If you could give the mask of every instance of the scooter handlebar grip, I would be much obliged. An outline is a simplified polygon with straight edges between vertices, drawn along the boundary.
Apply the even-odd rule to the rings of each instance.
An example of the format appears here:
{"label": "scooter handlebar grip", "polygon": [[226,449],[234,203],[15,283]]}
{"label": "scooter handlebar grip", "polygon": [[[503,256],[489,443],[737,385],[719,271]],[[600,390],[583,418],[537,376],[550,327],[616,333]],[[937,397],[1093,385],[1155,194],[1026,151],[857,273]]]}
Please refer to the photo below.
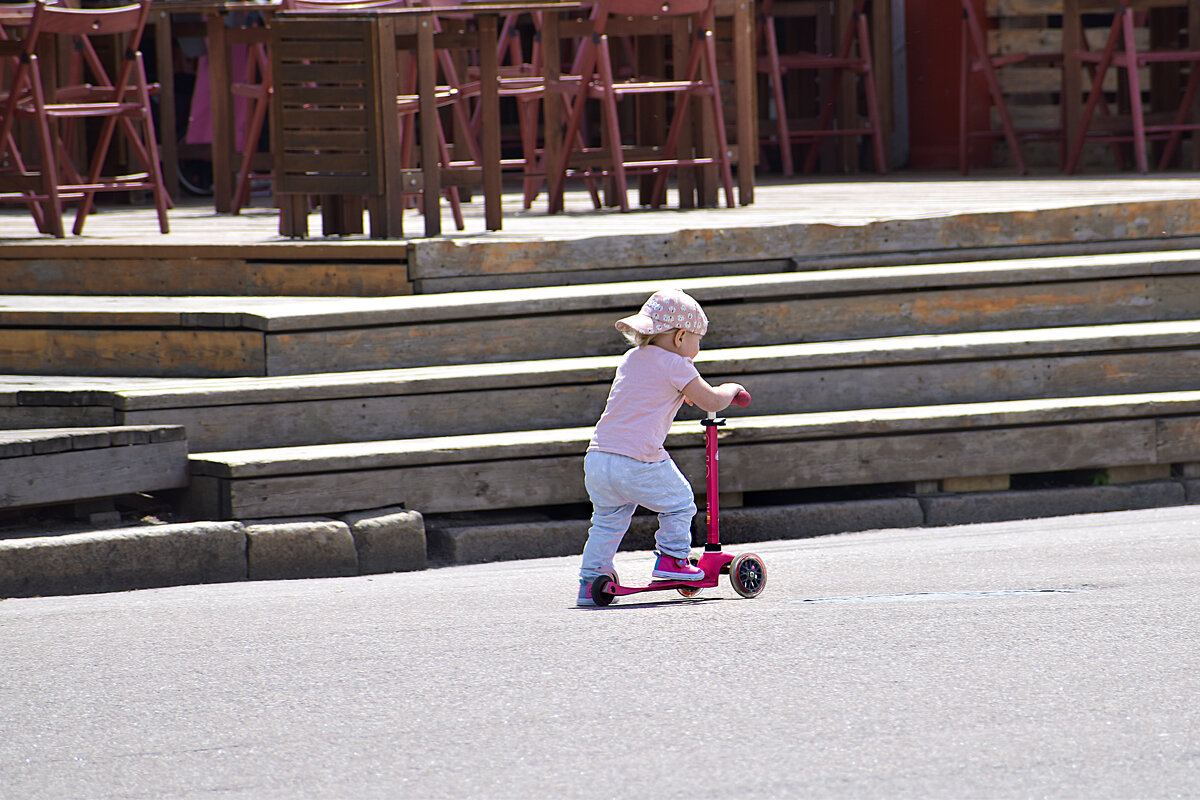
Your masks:
{"label": "scooter handlebar grip", "polygon": [[746,390],[740,390],[734,397],[731,402],[732,405],[743,407],[747,407],[751,401],[751,396]]}

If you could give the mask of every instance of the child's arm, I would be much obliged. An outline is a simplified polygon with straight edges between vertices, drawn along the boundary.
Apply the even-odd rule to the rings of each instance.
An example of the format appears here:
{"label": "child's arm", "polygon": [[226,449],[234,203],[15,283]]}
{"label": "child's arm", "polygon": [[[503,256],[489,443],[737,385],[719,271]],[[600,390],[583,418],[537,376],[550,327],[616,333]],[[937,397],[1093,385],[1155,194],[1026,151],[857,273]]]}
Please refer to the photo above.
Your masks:
{"label": "child's arm", "polygon": [[740,391],[744,391],[744,387],[736,383],[726,383],[714,388],[702,378],[698,376],[689,382],[684,388],[684,395],[686,400],[707,412],[718,412],[730,405],[735,395]]}

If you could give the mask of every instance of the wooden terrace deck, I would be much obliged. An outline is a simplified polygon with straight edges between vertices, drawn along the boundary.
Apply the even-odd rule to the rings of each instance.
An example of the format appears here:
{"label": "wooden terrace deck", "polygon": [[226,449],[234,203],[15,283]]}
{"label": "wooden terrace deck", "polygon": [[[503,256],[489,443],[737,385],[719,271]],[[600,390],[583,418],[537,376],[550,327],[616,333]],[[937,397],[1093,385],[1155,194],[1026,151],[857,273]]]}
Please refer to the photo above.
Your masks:
{"label": "wooden terrace deck", "polygon": [[[551,241],[666,233],[683,230],[712,230],[801,224],[860,227],[887,221],[945,218],[965,215],[1014,214],[1115,204],[1135,204],[1168,201],[1200,201],[1200,174],[1182,173],[1149,176],[991,177],[975,174],[967,178],[939,173],[904,173],[887,176],[814,177],[760,182],[756,188],[756,203],[746,207],[688,210],[594,211],[584,191],[568,193],[566,214],[548,216],[543,194],[530,212],[522,210],[517,192],[505,194],[503,230],[490,233],[484,229],[482,202],[465,203],[466,229],[458,233],[449,221],[442,239],[455,243]],[[374,241],[362,236],[290,240],[278,235],[278,212],[261,196],[239,216],[216,214],[206,198],[186,198],[170,213],[171,233],[159,235],[152,208],[108,206],[89,219],[82,236],[56,240],[38,234],[27,212],[20,206],[0,205],[0,247],[29,244],[57,249],[94,246],[171,245],[206,248],[224,245],[300,248],[318,253],[332,243],[341,251],[394,250],[412,240]],[[1081,238],[1095,238],[1104,231],[1080,231]],[[412,229],[419,232],[418,213],[412,210]],[[1170,230],[1149,231],[1151,235],[1180,235]],[[311,230],[320,231],[319,214],[315,214]],[[1108,233],[1118,237],[1126,232],[1114,229]]]}

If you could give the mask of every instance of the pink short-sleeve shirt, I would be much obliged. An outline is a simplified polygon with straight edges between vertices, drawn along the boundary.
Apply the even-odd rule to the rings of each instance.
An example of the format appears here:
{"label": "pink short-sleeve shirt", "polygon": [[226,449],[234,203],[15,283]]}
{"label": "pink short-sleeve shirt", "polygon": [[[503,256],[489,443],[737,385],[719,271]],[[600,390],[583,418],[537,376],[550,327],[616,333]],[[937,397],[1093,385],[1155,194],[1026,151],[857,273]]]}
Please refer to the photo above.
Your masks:
{"label": "pink short-sleeve shirt", "polygon": [[595,428],[588,450],[620,454],[648,463],[666,460],[670,457],[663,445],[671,424],[684,401],[683,388],[700,374],[691,360],[652,344],[627,351],[620,363],[603,413]]}

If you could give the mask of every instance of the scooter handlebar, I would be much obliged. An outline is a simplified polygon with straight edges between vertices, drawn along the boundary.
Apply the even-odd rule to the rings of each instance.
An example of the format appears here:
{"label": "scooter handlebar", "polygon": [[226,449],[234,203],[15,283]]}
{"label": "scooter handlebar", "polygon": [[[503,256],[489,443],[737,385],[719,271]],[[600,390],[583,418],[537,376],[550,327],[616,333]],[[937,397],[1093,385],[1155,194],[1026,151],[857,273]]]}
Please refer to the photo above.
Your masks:
{"label": "scooter handlebar", "polygon": [[734,397],[731,402],[732,405],[743,407],[747,407],[751,401],[751,396],[746,390],[740,390]]}

